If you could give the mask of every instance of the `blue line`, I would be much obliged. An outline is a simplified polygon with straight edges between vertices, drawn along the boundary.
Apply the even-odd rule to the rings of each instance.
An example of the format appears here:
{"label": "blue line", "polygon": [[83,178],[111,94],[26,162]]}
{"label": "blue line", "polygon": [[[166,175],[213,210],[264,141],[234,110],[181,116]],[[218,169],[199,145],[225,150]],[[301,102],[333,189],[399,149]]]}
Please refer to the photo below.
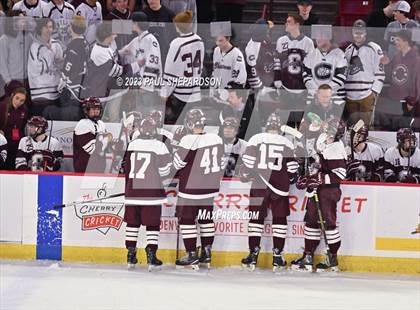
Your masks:
{"label": "blue line", "polygon": [[63,196],[63,176],[39,175],[38,178],[38,211],[37,234],[37,245],[36,258],[38,259],[61,260],[62,254],[62,209],[54,210],[53,205],[62,204]]}

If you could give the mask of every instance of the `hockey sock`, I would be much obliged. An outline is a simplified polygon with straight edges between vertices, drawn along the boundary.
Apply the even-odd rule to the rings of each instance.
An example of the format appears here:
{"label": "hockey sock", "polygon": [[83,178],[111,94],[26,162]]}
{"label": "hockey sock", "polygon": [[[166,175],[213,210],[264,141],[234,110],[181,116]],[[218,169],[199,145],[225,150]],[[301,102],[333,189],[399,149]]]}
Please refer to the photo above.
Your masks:
{"label": "hockey sock", "polygon": [[341,244],[341,239],[340,234],[337,228],[336,227],[332,228],[329,227],[326,231],[326,235],[328,244],[330,249],[331,254],[336,255]]}
{"label": "hockey sock", "polygon": [[253,222],[249,222],[248,227],[248,238],[249,248],[252,249],[253,249],[258,246],[259,247],[260,246],[260,242],[264,226],[263,224]]}
{"label": "hockey sock", "polygon": [[199,220],[200,231],[201,245],[203,248],[208,245],[212,245],[214,240],[215,232],[215,225],[213,221],[206,221],[200,222]]}
{"label": "hockey sock", "polygon": [[276,248],[283,252],[287,231],[287,221],[285,217],[283,218],[273,218],[272,230],[273,230],[272,234],[273,238],[273,248]]}
{"label": "hockey sock", "polygon": [[157,251],[158,245],[159,232],[160,228],[159,226],[146,226],[146,247],[149,248],[154,251]]}
{"label": "hockey sock", "polygon": [[315,228],[308,226],[310,225],[305,225],[304,231],[305,241],[304,240],[305,246],[305,252],[308,253],[308,252],[313,254],[320,242],[321,232],[319,228]]}
{"label": "hockey sock", "polygon": [[180,224],[180,228],[186,251],[190,252],[192,251],[196,251],[197,235],[197,228],[195,224],[190,225]]}
{"label": "hockey sock", "polygon": [[125,242],[126,248],[133,247],[135,248],[137,244],[137,240],[139,231],[139,227],[129,226],[129,224],[127,224],[126,229],[126,235]]}

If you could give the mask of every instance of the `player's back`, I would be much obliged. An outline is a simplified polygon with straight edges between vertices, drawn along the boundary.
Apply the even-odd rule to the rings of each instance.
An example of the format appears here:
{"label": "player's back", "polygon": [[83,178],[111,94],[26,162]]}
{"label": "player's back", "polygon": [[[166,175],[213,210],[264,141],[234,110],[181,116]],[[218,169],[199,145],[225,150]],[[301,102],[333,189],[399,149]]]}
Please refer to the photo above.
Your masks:
{"label": "player's back", "polygon": [[211,133],[205,133],[201,134],[188,134],[182,138],[174,155],[174,166],[179,172],[179,196],[184,198],[193,199],[203,199],[213,197],[218,194],[221,179],[223,175],[224,169],[223,157],[224,151],[223,141],[218,135]]}
{"label": "player's back", "polygon": [[246,151],[243,157],[243,160],[246,167],[253,170],[258,173],[259,177],[254,180],[253,187],[257,188],[269,187],[274,192],[283,196],[288,195],[289,185],[289,179],[288,170],[293,174],[297,168],[297,164],[294,160],[293,149],[293,145],[288,139],[281,135],[270,133],[260,133],[255,135],[249,140]]}
{"label": "player's back", "polygon": [[170,174],[171,163],[172,159],[166,146],[164,143],[155,139],[146,139],[138,138],[129,143],[125,157],[125,173],[126,185],[125,189],[126,199],[126,203],[137,204],[160,204],[165,202],[166,196],[162,183],[162,179]]}

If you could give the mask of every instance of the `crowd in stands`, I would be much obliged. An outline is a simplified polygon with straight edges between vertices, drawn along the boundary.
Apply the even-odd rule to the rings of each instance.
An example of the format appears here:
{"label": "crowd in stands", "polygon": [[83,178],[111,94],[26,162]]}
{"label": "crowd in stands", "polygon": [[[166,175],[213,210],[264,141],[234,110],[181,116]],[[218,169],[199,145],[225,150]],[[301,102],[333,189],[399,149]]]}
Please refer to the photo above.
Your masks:
{"label": "crowd in stands", "polygon": [[[0,135],[0,168],[11,170],[17,169],[17,156],[20,140],[28,135],[27,122],[35,117],[56,121],[80,121],[88,117],[84,103],[92,98],[100,98],[102,121],[121,122],[130,111],[137,111],[144,115],[158,111],[162,116],[162,124],[182,125],[184,112],[192,108],[203,109],[209,125],[219,126],[231,150],[239,140],[238,151],[249,137],[260,131],[270,114],[278,113],[284,123],[304,131],[314,122],[313,114],[325,123],[332,117],[342,119],[350,131],[360,119],[368,129],[395,131],[406,127],[415,132],[420,130],[420,1],[412,2],[391,0],[379,5],[365,20],[357,20],[351,28],[340,32],[330,25],[318,25],[319,17],[312,10],[317,4],[309,0],[298,0],[295,12],[289,13],[284,25],[275,25],[270,21],[259,19],[252,25],[241,24],[245,0],[218,1],[168,0],[87,0],[79,1],[8,0],[3,3],[0,18],[0,90]],[[198,84],[198,78],[214,78],[218,85]],[[43,131],[38,141],[51,143]],[[182,84],[181,77],[190,79],[189,84]],[[7,142],[7,157],[3,151]],[[55,171],[59,165],[50,164]],[[235,176],[235,170],[226,175]]]}

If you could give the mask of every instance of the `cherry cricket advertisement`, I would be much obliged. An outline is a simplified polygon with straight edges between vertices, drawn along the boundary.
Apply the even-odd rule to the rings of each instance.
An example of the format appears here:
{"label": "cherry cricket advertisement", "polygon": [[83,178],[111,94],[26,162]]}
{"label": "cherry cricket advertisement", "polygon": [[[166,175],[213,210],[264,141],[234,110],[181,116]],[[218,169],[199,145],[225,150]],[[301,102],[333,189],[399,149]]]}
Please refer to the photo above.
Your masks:
{"label": "cherry cricket advertisement", "polygon": [[[63,212],[63,245],[73,246],[124,247],[125,229],[125,224],[122,220],[124,215],[123,196],[111,199],[90,203],[81,203],[71,207],[66,207]],[[342,196],[337,207],[339,229],[342,237],[342,247],[339,251],[344,255],[375,255],[375,220],[375,199],[383,187],[369,186],[364,186],[362,191],[358,185],[342,185]],[[247,251],[247,220],[240,216],[248,214],[249,192],[249,185],[236,180],[224,180],[221,184],[220,192],[214,203],[214,214],[220,214],[216,218],[216,236],[213,250],[220,251]],[[124,179],[120,177],[72,176],[64,176],[64,185],[63,198],[65,202],[90,200],[124,191]],[[303,191],[298,191],[292,186],[289,197],[291,214],[288,218],[289,225],[285,251],[289,253],[298,253],[302,252],[304,226],[303,219],[305,211],[306,199]],[[176,183],[172,183],[167,189],[168,202],[162,206],[161,232],[159,239],[159,249],[175,249],[176,241],[177,219],[174,217],[177,193]],[[269,210],[265,223],[262,241],[262,250],[270,252],[272,247],[271,230],[271,214]],[[142,227],[140,231],[138,248],[145,246],[145,231]]]}

